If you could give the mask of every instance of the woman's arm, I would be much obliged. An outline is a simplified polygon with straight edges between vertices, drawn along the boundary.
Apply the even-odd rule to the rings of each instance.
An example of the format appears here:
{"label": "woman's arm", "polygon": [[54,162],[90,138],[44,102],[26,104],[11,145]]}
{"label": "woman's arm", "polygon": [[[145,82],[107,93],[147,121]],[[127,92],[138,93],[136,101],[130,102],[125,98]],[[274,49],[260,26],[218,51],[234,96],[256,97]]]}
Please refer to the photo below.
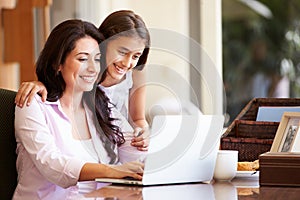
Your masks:
{"label": "woman's arm", "polygon": [[141,180],[142,178],[143,170],[144,166],[142,163],[138,162],[129,162],[122,165],[107,165],[95,163],[88,163],[84,164],[81,170],[79,178],[79,181],[84,181],[95,180],[95,178],[117,178],[132,177],[135,179]]}
{"label": "woman's arm", "polygon": [[[15,122],[16,140],[18,144],[18,154],[22,157],[18,160],[22,160],[19,173],[22,175],[22,168],[34,165],[34,168],[26,168],[26,170],[38,170],[43,177],[49,181],[64,188],[69,187],[76,184],[78,180],[93,180],[96,178],[106,177],[113,178],[122,178],[128,176],[138,179],[142,179],[141,175],[143,172],[143,164],[135,162],[125,163],[122,165],[108,165],[96,163],[87,163],[83,160],[63,152],[67,151],[64,146],[65,144],[63,140],[60,136],[63,132],[47,124],[52,123],[57,124],[51,119],[46,118],[44,109],[41,102],[40,97],[36,95],[32,102],[31,106],[22,108],[16,107],[15,116]],[[64,123],[60,123],[60,129],[66,131],[68,126],[64,127]]]}
{"label": "woman's arm", "polygon": [[[79,177],[79,181],[92,181],[96,179],[97,178],[118,178],[131,177],[135,179],[141,180],[144,169],[144,164],[141,162],[134,160],[127,160],[121,164],[111,165],[95,163],[86,163],[82,166]],[[131,155],[134,152],[132,151],[128,152],[125,152]],[[137,152],[137,150],[134,151]]]}
{"label": "woman's arm", "polygon": [[37,93],[41,95],[43,103],[44,101],[45,103],[47,96],[47,91],[45,86],[41,82],[37,81],[33,81],[29,82],[23,82],[20,87],[17,93],[15,100],[16,105],[22,108],[26,101],[27,99],[27,101],[26,105],[29,106],[32,101],[34,97]]}

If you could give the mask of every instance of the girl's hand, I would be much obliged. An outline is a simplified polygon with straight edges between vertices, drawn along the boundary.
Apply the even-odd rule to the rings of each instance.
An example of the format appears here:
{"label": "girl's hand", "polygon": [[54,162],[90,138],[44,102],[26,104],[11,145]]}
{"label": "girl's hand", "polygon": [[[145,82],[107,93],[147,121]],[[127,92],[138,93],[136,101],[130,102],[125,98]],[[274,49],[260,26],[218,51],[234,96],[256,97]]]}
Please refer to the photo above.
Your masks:
{"label": "girl's hand", "polygon": [[34,97],[37,93],[41,95],[42,97],[42,101],[46,101],[47,96],[47,92],[46,88],[41,82],[37,81],[33,81],[31,82],[23,82],[20,87],[17,93],[15,100],[16,105],[22,108],[26,101],[27,99],[27,101],[26,105],[29,106]]}
{"label": "girl's hand", "polygon": [[149,142],[149,138],[150,132],[148,127],[143,128],[137,127],[134,130],[134,137],[131,141],[131,145],[135,147],[137,147],[138,150],[142,151],[146,151],[148,150]]}

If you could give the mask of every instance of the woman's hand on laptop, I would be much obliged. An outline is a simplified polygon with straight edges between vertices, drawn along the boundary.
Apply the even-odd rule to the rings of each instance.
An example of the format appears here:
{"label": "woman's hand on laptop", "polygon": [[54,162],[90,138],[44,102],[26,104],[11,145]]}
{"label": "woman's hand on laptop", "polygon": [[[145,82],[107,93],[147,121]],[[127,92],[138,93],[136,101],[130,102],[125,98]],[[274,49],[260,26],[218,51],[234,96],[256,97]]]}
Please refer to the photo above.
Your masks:
{"label": "woman's hand on laptop", "polygon": [[133,133],[134,137],[131,141],[131,145],[135,147],[137,147],[138,150],[142,151],[146,151],[148,150],[149,142],[150,131],[148,127],[140,128],[141,127],[136,127]]}
{"label": "woman's hand on laptop", "polygon": [[144,164],[141,162],[135,161],[131,161],[133,162],[127,162],[120,165],[111,165],[112,168],[122,171],[131,172],[140,173],[138,174],[143,174],[144,168]]}
{"label": "woman's hand on laptop", "polygon": [[140,180],[142,179],[142,175],[144,170],[144,164],[140,162],[136,161],[131,161],[133,162],[129,162],[119,165],[108,165],[115,170],[116,170],[116,173],[118,173],[120,177],[118,178],[131,177],[135,179]]}

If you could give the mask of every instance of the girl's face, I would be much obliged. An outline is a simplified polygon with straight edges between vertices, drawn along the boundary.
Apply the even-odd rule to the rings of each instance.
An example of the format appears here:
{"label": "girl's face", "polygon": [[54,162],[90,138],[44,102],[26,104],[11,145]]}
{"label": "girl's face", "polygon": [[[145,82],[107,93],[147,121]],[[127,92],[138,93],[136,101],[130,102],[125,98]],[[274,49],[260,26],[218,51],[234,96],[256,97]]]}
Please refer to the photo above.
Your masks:
{"label": "girl's face", "polygon": [[80,39],[76,43],[75,48],[67,56],[65,61],[59,68],[60,71],[66,84],[66,89],[71,89],[74,91],[80,91],[78,92],[88,91],[92,90],[94,84],[98,77],[100,70],[100,50],[97,41],[92,38],[88,36]]}
{"label": "girl's face", "polygon": [[144,50],[145,46],[145,41],[137,37],[120,36],[115,39],[108,42],[107,47],[106,54],[107,72],[106,77],[104,81],[104,85],[108,86],[116,84],[123,80],[124,76],[126,72],[132,69],[137,65],[138,61]]}

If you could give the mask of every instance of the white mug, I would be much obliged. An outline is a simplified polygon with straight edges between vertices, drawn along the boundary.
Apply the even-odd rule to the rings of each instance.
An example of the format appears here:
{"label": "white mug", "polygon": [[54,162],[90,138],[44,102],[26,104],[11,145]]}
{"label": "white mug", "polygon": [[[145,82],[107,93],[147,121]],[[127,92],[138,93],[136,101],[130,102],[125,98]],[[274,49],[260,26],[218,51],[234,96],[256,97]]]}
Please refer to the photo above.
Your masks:
{"label": "white mug", "polygon": [[217,158],[214,173],[214,180],[219,181],[229,181],[235,177],[237,169],[238,157],[238,151],[232,150],[219,150],[217,156]]}

